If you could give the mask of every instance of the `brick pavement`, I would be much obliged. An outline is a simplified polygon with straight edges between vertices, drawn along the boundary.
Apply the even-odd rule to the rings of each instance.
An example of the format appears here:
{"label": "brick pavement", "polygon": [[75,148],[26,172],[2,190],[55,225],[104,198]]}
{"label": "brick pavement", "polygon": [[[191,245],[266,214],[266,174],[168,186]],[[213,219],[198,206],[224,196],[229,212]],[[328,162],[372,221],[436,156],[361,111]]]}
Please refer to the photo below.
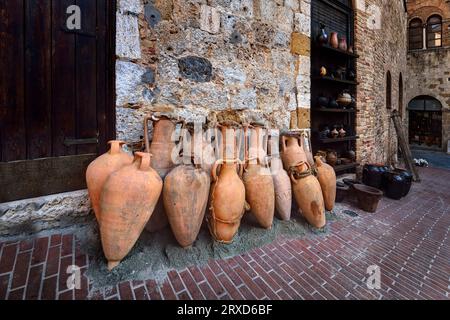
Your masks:
{"label": "brick pavement", "polygon": [[[206,299],[450,299],[450,170],[424,168],[420,170],[423,182],[414,185],[409,196],[397,202],[384,197],[375,215],[361,212],[358,218],[348,217],[331,222],[328,234],[295,239],[280,238],[268,245],[225,260],[211,261],[205,266],[194,266],[181,270],[170,270],[165,281],[159,285],[152,279],[144,281],[127,281],[107,290],[92,291],[92,283],[84,274],[91,258],[83,254],[77,244],[74,234],[62,234],[57,231],[51,235],[12,241],[0,241],[0,299]],[[80,266],[83,276],[80,290],[68,290],[66,284],[68,274],[64,272],[71,263]],[[366,281],[369,275],[366,271],[370,265],[379,265],[381,273],[381,290],[367,289]]]}

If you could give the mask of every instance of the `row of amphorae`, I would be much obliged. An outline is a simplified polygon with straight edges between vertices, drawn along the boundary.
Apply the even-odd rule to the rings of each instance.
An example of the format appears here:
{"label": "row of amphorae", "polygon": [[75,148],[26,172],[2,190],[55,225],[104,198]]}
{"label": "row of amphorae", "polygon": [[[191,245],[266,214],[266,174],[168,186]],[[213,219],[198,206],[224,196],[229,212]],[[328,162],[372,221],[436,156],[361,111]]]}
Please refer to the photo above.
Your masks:
{"label": "row of amphorae", "polygon": [[[325,225],[325,208],[332,211],[336,194],[336,178],[333,168],[325,163],[318,156],[314,160],[307,146],[307,138],[297,133],[281,136],[281,154],[279,150],[279,143],[268,136],[268,130],[262,125],[241,125],[230,122],[223,122],[214,126],[215,135],[214,146],[202,134],[182,135],[181,140],[190,140],[190,150],[183,150],[186,141],[175,143],[173,138],[176,127],[176,121],[167,116],[147,116],[144,122],[145,152],[134,152],[134,158],[122,149],[124,142],[110,140],[110,150],[93,161],[87,169],[86,177],[89,194],[100,229],[102,246],[110,270],[117,266],[133,247],[145,227],[150,232],[159,230],[169,224],[178,243],[185,248],[192,245],[199,233],[202,223],[206,222],[214,240],[225,243],[231,243],[239,228],[242,217],[247,210],[263,228],[271,228],[275,211],[281,220],[290,220],[293,193],[302,216],[313,226],[319,229]],[[150,145],[148,137],[148,124],[153,121],[153,138]],[[175,159],[179,153],[190,160],[177,165]],[[240,159],[241,140],[244,140],[244,160]],[[238,138],[238,129],[243,129],[244,139]],[[193,148],[200,148],[200,153],[193,152]]]}

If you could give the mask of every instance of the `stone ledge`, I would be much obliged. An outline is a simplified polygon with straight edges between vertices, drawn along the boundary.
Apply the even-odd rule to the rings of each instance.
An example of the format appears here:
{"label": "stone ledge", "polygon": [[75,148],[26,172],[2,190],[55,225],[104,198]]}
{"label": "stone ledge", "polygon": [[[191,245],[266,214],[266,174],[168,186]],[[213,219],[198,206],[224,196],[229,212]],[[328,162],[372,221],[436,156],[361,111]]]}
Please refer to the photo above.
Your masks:
{"label": "stone ledge", "polygon": [[66,227],[92,218],[90,214],[91,208],[87,190],[76,191],[10,202],[0,203],[0,236],[8,236],[26,233],[35,233],[47,229],[58,227]]}

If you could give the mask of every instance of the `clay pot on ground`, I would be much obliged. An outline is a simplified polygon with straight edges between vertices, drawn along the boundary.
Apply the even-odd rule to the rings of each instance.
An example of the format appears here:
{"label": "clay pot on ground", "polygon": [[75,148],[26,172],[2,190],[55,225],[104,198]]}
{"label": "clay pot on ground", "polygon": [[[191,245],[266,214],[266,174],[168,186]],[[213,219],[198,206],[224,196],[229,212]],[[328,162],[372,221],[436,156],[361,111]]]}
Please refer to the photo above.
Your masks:
{"label": "clay pot on ground", "polygon": [[245,130],[245,146],[246,162],[243,178],[245,189],[246,200],[250,207],[250,210],[252,214],[256,219],[260,226],[267,229],[272,227],[273,219],[275,208],[275,195],[273,179],[269,168],[263,163],[258,150],[261,150],[262,135],[263,129],[259,127],[249,129],[250,137],[250,142],[247,147],[247,127]]}
{"label": "clay pot on ground", "polygon": [[183,247],[187,247],[192,245],[197,237],[204,218],[208,200],[210,184],[210,178],[208,174],[200,168],[189,165],[180,165],[172,170],[166,177],[164,181],[163,194],[164,207],[173,233],[178,243]]}
{"label": "clay pot on ground", "polygon": [[295,166],[301,161],[307,162],[307,157],[302,145],[301,141],[298,136],[281,136],[281,157],[285,171],[289,171],[291,167]]}
{"label": "clay pot on ground", "polygon": [[290,176],[294,195],[298,206],[303,216],[313,227],[318,228],[324,227],[326,223],[324,201],[320,184],[316,177],[311,172],[309,164],[304,161],[298,163],[294,170],[291,171]]}
{"label": "clay pot on ground", "polygon": [[162,190],[163,182],[159,175],[151,166],[151,155],[148,153],[136,152],[133,163],[124,167],[110,175],[106,182],[102,192],[100,202],[101,206],[100,227],[101,240],[105,256],[108,261],[108,269],[111,270],[126,256],[135,244],[152,214]]}
{"label": "clay pot on ground", "polygon": [[376,212],[379,202],[384,194],[381,190],[366,185],[358,184],[354,184],[353,187],[355,191],[357,197],[358,203],[359,208],[367,212],[371,212],[372,213]]}
{"label": "clay pot on ground", "polygon": [[126,143],[121,141],[114,140],[107,143],[110,145],[110,150],[106,153],[100,156],[90,163],[86,171],[86,182],[90,199],[94,213],[98,222],[100,221],[100,196],[106,181],[110,174],[118,170],[124,166],[133,163],[133,157],[129,154],[123,151],[122,146]]}
{"label": "clay pot on ground", "polygon": [[374,188],[381,189],[383,188],[383,175],[389,168],[385,166],[383,166],[372,164],[368,164],[364,165],[363,170],[362,182],[366,185],[370,186]]}
{"label": "clay pot on ground", "polygon": [[[150,115],[144,118],[144,136],[146,151],[152,153],[152,165],[154,169],[159,175],[163,181],[168,173],[176,166],[173,159],[173,154],[177,154],[176,150],[177,147],[174,141],[172,141],[174,132],[176,127],[176,122],[167,116],[157,117],[153,115]],[[168,224],[168,220],[164,208],[162,196],[156,205],[154,213],[145,228],[148,232],[155,232],[165,228]],[[153,121],[153,137],[151,145],[149,144],[148,129],[148,122]]]}
{"label": "clay pot on ground", "polygon": [[[212,169],[212,183],[210,191],[210,199],[209,212],[207,216],[207,221],[210,232],[215,241],[226,243],[231,243],[239,228],[241,219],[244,213],[246,204],[245,197],[245,187],[241,178],[243,171],[243,166],[237,157],[237,153],[235,150],[234,158],[228,158],[226,150],[232,149],[236,150],[235,130],[229,125],[222,125],[222,154],[224,158],[216,161]],[[232,137],[226,135],[226,129],[233,130]]]}
{"label": "clay pot on ground", "polygon": [[393,171],[401,175],[402,175],[405,180],[404,189],[403,187],[402,197],[406,196],[409,192],[411,188],[412,184],[413,178],[412,174],[408,171],[404,169],[396,168]]}
{"label": "clay pot on ground", "polygon": [[282,220],[286,221],[290,220],[291,215],[292,203],[292,191],[290,179],[287,173],[284,169],[279,153],[279,147],[278,140],[273,140],[272,137],[269,139],[270,153],[270,167],[272,175],[274,187],[275,195],[275,205],[277,216]]}
{"label": "clay pot on ground", "polygon": [[315,162],[317,170],[317,178],[320,184],[323,196],[325,206],[326,210],[330,211],[334,208],[336,197],[336,175],[334,169],[329,165],[321,161],[320,157],[316,156],[315,158]]}
{"label": "clay pot on ground", "polygon": [[330,40],[329,43],[332,48],[336,48],[336,50],[339,46],[338,34],[335,32],[331,32],[330,36]]}
{"label": "clay pot on ground", "polygon": [[306,134],[302,134],[300,138],[302,142],[302,147],[304,151],[308,162],[311,167],[312,167],[316,164],[315,163],[311,148],[311,142],[307,134],[305,133]]}

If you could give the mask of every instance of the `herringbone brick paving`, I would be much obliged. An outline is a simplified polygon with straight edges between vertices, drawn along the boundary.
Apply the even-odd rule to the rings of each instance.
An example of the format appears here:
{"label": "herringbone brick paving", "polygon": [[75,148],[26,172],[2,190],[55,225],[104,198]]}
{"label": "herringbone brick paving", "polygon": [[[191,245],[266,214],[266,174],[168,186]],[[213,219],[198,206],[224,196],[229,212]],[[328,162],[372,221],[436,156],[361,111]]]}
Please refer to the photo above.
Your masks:
{"label": "herringbone brick paving", "polygon": [[[375,215],[355,210],[360,216],[356,218],[346,217],[330,223],[328,234],[296,239],[280,238],[268,245],[225,260],[211,261],[205,266],[194,266],[181,270],[171,270],[162,284],[158,285],[155,280],[137,281],[127,281],[107,290],[92,291],[92,282],[83,274],[87,269],[90,257],[82,253],[73,234],[56,233],[49,236],[10,241],[0,241],[0,299],[232,299],[450,299],[450,170],[425,168],[421,170],[422,182],[414,185],[409,195],[400,201],[383,198]],[[66,284],[68,274],[64,271],[72,264],[80,265],[82,272],[81,290],[68,290]],[[368,289],[366,282],[369,276],[366,269],[372,265],[379,265],[381,274],[381,289]]]}

